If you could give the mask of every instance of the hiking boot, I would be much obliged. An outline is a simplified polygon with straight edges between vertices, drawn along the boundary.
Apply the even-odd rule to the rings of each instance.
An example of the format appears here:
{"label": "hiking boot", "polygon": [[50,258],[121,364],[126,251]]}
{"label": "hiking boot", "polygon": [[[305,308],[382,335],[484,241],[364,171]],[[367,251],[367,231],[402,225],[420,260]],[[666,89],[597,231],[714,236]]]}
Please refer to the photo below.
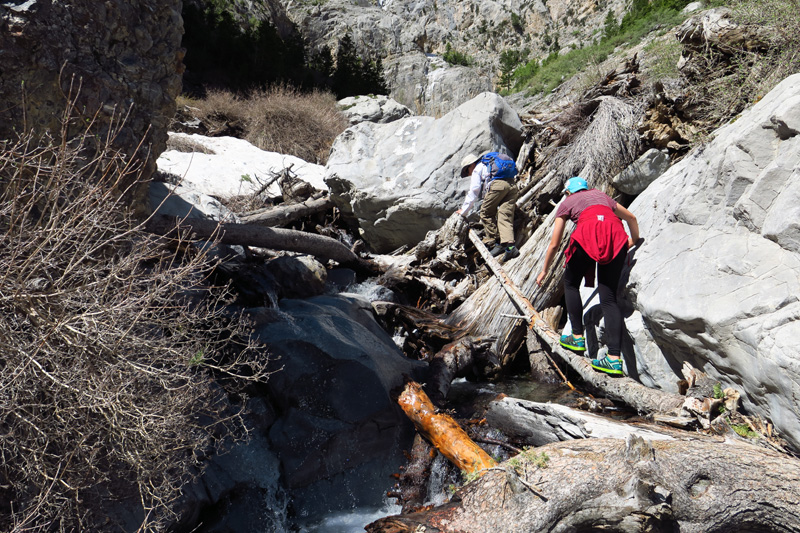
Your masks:
{"label": "hiking boot", "polygon": [[573,351],[577,351],[582,352],[586,350],[585,337],[576,338],[571,334],[569,335],[562,335],[560,339],[560,344],[564,347]]}
{"label": "hiking boot", "polygon": [[592,368],[611,375],[623,375],[622,359],[612,360],[607,356],[602,359],[592,359],[591,364]]}
{"label": "hiking boot", "polygon": [[493,248],[489,251],[491,256],[496,257],[506,251],[506,247],[500,244],[495,244]]}
{"label": "hiking boot", "polygon": [[517,248],[513,245],[508,245],[505,249],[504,261],[507,261],[520,255],[519,249]]}

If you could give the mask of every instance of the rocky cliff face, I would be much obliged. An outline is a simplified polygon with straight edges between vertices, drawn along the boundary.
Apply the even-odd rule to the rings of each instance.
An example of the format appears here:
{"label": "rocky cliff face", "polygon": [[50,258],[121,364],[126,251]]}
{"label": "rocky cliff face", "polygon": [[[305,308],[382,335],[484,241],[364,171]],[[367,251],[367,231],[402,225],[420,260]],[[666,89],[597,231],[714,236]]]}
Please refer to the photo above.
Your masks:
{"label": "rocky cliff face", "polygon": [[800,75],[790,76],[734,122],[714,132],[712,143],[699,147],[650,185],[629,207],[637,215],[644,243],[636,254],[628,285],[635,312],[625,321],[636,348],[627,352],[628,373],[647,385],[676,390],[676,372],[686,360],[723,385],[742,391],[745,409],[768,419],[796,447],[800,442],[800,408],[796,399],[800,390],[800,351],[795,340],[800,332],[800,227],[800,188],[796,185],[800,170]]}
{"label": "rocky cliff face", "polygon": [[[16,132],[32,129],[37,132],[58,131],[69,95],[76,101],[76,110],[88,120],[94,117],[104,128],[129,113],[115,140],[116,145],[129,155],[135,155],[140,142],[145,139],[138,152],[145,162],[145,178],[155,170],[155,157],[166,148],[167,125],[174,112],[175,98],[181,89],[182,55],[180,44],[183,30],[179,0],[123,0],[58,2],[51,0],[13,0],[0,5],[0,73],[0,138],[13,139]],[[139,201],[144,201],[144,195],[136,195]]]}
{"label": "rocky cliff face", "polygon": [[[277,30],[279,35],[284,39],[295,36],[297,32],[293,22],[289,18],[282,4],[277,0],[235,0],[225,3],[227,8],[236,18],[239,23],[245,28],[256,22],[269,21]],[[194,6],[202,11],[214,3],[210,0],[184,0],[183,4]]]}
{"label": "rocky cliff face", "polygon": [[[456,0],[327,0],[303,1],[283,1],[288,14],[313,49],[328,45],[335,52],[340,37],[349,32],[362,55],[382,57],[392,97],[421,114],[442,115],[485,90],[497,90],[500,54],[506,50],[530,50],[530,58],[543,57],[552,52],[581,46],[593,40],[609,12],[619,21],[627,3],[623,0],[536,0],[532,1]],[[470,67],[451,67],[441,59],[448,46],[474,60]]]}

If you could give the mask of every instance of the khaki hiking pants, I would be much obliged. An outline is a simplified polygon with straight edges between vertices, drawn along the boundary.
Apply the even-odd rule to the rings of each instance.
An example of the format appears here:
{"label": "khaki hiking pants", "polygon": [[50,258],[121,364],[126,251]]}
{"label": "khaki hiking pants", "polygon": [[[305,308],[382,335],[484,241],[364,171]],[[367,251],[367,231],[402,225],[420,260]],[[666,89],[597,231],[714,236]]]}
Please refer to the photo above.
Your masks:
{"label": "khaki hiking pants", "polygon": [[514,243],[514,231],[513,227],[515,206],[518,196],[518,190],[512,181],[508,180],[496,179],[491,182],[480,209],[480,218],[484,228],[484,243],[492,247],[498,238],[500,243],[505,244]]}

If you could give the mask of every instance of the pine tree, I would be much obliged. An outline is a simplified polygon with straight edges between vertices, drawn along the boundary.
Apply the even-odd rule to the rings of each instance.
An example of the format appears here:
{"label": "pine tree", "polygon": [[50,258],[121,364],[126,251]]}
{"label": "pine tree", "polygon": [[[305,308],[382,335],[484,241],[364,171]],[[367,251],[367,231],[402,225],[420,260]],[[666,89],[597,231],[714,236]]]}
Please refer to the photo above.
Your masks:
{"label": "pine tree", "polygon": [[336,56],[336,68],[333,76],[334,90],[339,98],[342,98],[359,94],[357,81],[362,67],[362,62],[356,51],[355,43],[349,33],[346,33],[340,41]]}
{"label": "pine tree", "polygon": [[507,50],[502,52],[500,58],[500,77],[499,84],[501,88],[507,91],[510,90],[513,84],[513,74],[522,59],[520,51],[515,50]]}

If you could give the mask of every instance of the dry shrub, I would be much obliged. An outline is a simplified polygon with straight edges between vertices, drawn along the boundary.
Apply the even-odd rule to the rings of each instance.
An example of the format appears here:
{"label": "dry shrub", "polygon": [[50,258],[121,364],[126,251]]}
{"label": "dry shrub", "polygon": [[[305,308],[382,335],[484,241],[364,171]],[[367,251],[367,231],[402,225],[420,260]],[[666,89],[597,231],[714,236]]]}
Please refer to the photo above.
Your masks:
{"label": "dry shrub", "polygon": [[333,140],[349,125],[346,119],[337,109],[335,96],[331,93],[317,90],[307,93],[285,86],[274,86],[268,89],[253,92],[246,97],[240,97],[226,91],[210,91],[204,99],[191,102],[192,111],[212,129],[238,129],[242,131],[242,137],[261,149],[296,156],[313,163],[324,164],[327,160]]}
{"label": "dry shrub", "polygon": [[653,80],[676,79],[680,78],[680,73],[678,69],[678,63],[680,59],[682,49],[680,44],[673,33],[669,33],[652,40],[644,49],[643,70],[647,78]]}
{"label": "dry shrub", "polygon": [[764,46],[748,49],[720,51],[710,47],[704,55],[697,58],[699,73],[695,76],[704,96],[699,103],[706,119],[713,124],[723,122],[755,103],[785,78],[800,71],[800,2],[796,0],[733,0],[727,4],[732,10],[732,19],[743,27],[746,33],[758,35]]}
{"label": "dry shrub", "polygon": [[212,263],[204,250],[184,242],[175,247],[146,233],[129,216],[114,187],[138,177],[138,169],[109,147],[109,137],[96,139],[90,126],[73,142],[60,138],[24,138],[0,146],[0,428],[0,531],[122,531],[124,526],[113,519],[121,509],[140,509],[140,531],[162,530],[173,516],[171,508],[186,481],[201,468],[200,458],[228,436],[246,436],[240,405],[230,402],[223,385],[265,379],[266,357],[255,350],[245,321],[226,312],[227,290],[211,284]]}
{"label": "dry shrub", "polygon": [[167,141],[167,150],[173,150],[186,153],[201,153],[215,155],[214,151],[200,143],[184,137],[170,136]]}
{"label": "dry shrub", "polygon": [[641,147],[641,140],[635,126],[643,113],[642,105],[611,96],[604,96],[599,98],[579,103],[555,119],[552,126],[569,138],[563,138],[554,146],[544,151],[542,158],[547,161],[544,165],[548,172],[553,171],[559,184],[573,176],[580,176],[586,179],[591,186],[606,190],[608,180],[635,160]]}

